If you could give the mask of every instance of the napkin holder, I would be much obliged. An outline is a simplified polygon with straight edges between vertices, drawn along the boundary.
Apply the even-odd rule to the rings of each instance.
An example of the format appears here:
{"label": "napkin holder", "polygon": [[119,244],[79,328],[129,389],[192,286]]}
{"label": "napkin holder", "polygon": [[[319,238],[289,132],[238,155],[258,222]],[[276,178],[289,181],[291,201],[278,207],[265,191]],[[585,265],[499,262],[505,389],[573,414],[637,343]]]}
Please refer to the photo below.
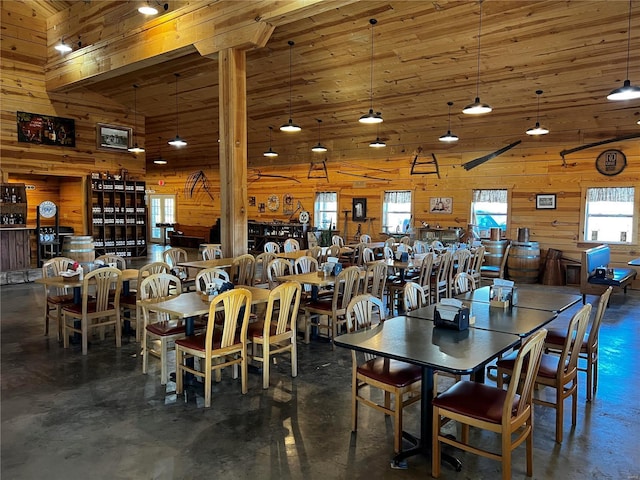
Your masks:
{"label": "napkin holder", "polygon": [[470,311],[468,307],[464,306],[459,307],[454,305],[448,305],[439,303],[435,305],[434,316],[434,323],[435,327],[443,328],[460,331],[465,330],[469,328],[469,321]]}
{"label": "napkin holder", "polygon": [[493,285],[490,288],[489,299],[490,297],[490,306],[504,309],[508,308],[512,308],[513,306],[517,305],[518,297],[517,287],[500,287]]}

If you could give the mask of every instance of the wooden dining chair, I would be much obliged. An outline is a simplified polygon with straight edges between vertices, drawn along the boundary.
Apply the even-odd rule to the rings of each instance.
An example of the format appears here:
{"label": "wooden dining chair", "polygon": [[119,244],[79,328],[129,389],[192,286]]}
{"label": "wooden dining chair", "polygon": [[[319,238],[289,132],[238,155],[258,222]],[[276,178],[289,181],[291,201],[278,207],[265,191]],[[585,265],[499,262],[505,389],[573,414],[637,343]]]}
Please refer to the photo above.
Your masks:
{"label": "wooden dining chair", "polygon": [[[63,320],[63,340],[64,348],[69,348],[69,333],[76,333],[81,334],[82,354],[86,356],[88,349],[88,337],[90,329],[100,328],[102,335],[106,326],[114,324],[116,348],[121,348],[121,329],[120,294],[122,287],[122,271],[112,267],[103,267],[84,274],[82,289],[82,303],[65,305],[62,310]],[[80,328],[75,326],[74,321],[80,321]]]}
{"label": "wooden dining chair", "polygon": [[468,292],[473,291],[476,289],[475,281],[472,276],[472,275],[466,272],[459,272],[454,276],[453,283],[453,292],[454,296],[457,295]]}
{"label": "wooden dining chair", "polygon": [[[572,425],[576,425],[577,407],[577,388],[578,384],[577,369],[577,363],[581,345],[586,331],[591,310],[591,304],[586,304],[572,317],[567,330],[565,343],[559,356],[543,353],[539,370],[535,378],[536,386],[555,388],[555,401],[550,401],[534,398],[534,403],[556,409],[556,429],[555,439],[557,443],[562,443],[563,435],[564,407],[564,400],[570,397],[572,398]],[[507,377],[512,378],[518,378],[515,371],[514,364],[517,355],[517,351],[497,361],[497,385],[501,388]]]}
{"label": "wooden dining chair", "polygon": [[181,279],[183,290],[187,291],[190,290],[195,290],[195,276],[191,275],[190,269],[177,265],[180,263],[188,261],[187,251],[181,248],[172,247],[163,252],[163,256],[164,262],[170,265],[172,272]]}
{"label": "wooden dining chair", "polygon": [[275,242],[266,242],[264,245],[264,252],[278,254],[276,253],[280,253],[280,246]]}
{"label": "wooden dining chair", "polygon": [[111,264],[117,268],[124,271],[127,267],[127,262],[125,258],[118,255],[106,254],[95,258],[95,263],[102,262],[104,265],[111,266]]}
{"label": "wooden dining chair", "polygon": [[[297,274],[316,272],[319,270],[318,262],[315,258],[311,256],[306,255],[295,259],[293,267],[293,271]],[[310,298],[312,293],[312,289],[311,285],[306,284],[302,286],[303,292],[303,297],[306,299]]]}
{"label": "wooden dining chair", "polygon": [[[320,329],[325,329],[334,349],[333,339],[337,336],[338,328],[342,325],[346,325],[346,309],[351,299],[359,292],[360,270],[356,265],[342,270],[336,278],[333,293],[330,298],[321,297],[317,300],[309,300],[303,307],[305,314],[305,343],[309,344],[312,325]],[[328,323],[324,326],[320,320],[323,316],[328,318]],[[316,323],[313,322],[313,318],[317,319]]]}
{"label": "wooden dining chair", "polygon": [[284,245],[284,252],[291,252],[300,251],[300,245],[298,240],[293,238],[289,238],[285,240]]}
{"label": "wooden dining chair", "polygon": [[425,242],[419,240],[415,240],[412,246],[413,252],[414,254],[418,254],[427,253],[428,249],[425,243]]}
{"label": "wooden dining chair", "polygon": [[267,268],[267,273],[268,277],[269,287],[271,289],[275,288],[276,286],[280,284],[278,277],[292,274],[292,267],[291,263],[287,260],[280,258],[276,258],[270,262]]}
{"label": "wooden dining chair", "polygon": [[250,254],[244,254],[234,258],[232,264],[230,277],[235,285],[243,285],[252,286],[254,281],[255,273],[255,258]]}
{"label": "wooden dining chair", "polygon": [[480,271],[481,279],[491,280],[496,278],[505,279],[506,267],[509,253],[511,248],[511,243],[505,247],[504,254],[502,258],[499,266],[491,265],[484,265],[480,267]]}
{"label": "wooden dining chair", "polygon": [[337,235],[333,235],[331,239],[331,243],[332,245],[336,245],[341,248],[345,246],[345,244],[344,240],[341,236]]}
{"label": "wooden dining chair", "polygon": [[472,276],[478,289],[481,285],[481,268],[484,262],[485,250],[486,252],[485,246],[480,246],[476,248],[471,261],[469,272]]}
{"label": "wooden dining chair", "polygon": [[[596,394],[598,378],[599,336],[600,326],[613,288],[611,286],[600,296],[597,308],[589,327],[585,338],[581,344],[577,369],[586,373],[586,396],[587,402],[592,402],[592,397]],[[545,352],[550,353],[561,354],[563,345],[566,343],[566,330],[555,328],[549,328],[545,343]],[[581,366],[580,359],[586,362],[584,367]]]}
{"label": "wooden dining chair", "polygon": [[[441,444],[445,443],[459,449],[502,462],[502,480],[510,480],[512,467],[512,451],[526,441],[526,475],[533,476],[533,406],[532,402],[535,380],[540,364],[546,330],[541,329],[530,336],[518,351],[513,363],[513,378],[520,380],[511,382],[507,390],[473,381],[460,381],[433,399],[432,477],[436,478],[440,477],[441,461]],[[501,435],[501,443],[500,454],[487,450],[482,444],[470,443],[469,435],[470,427],[491,431]],[[441,430],[447,419],[459,422],[462,426],[462,435],[460,440]]]}
{"label": "wooden dining chair", "polygon": [[406,282],[403,289],[403,295],[402,299],[404,307],[404,312],[410,312],[428,304],[427,301],[427,297],[423,288],[421,285],[415,282]]}
{"label": "wooden dining chair", "polygon": [[140,298],[139,292],[139,288],[144,278],[150,275],[158,273],[170,273],[171,267],[166,262],[152,262],[151,263],[144,265],[138,269],[138,276],[136,284],[137,285],[136,289],[131,289],[128,294],[121,294],[120,299],[120,304],[122,311],[122,315],[129,315],[129,319],[132,312],[135,312],[136,336],[136,342],[140,342],[142,338],[143,323],[143,319],[137,303]]}
{"label": "wooden dining chair", "polygon": [[451,288],[450,278],[451,258],[451,252],[446,251],[438,256],[438,262],[436,273],[433,284],[433,292],[434,300],[437,304],[443,298],[450,296]]}
{"label": "wooden dining chair", "polygon": [[375,262],[375,256],[374,252],[371,248],[367,247],[364,247],[362,251],[360,265],[365,265],[371,262]]}
{"label": "wooden dining chair", "polygon": [[386,285],[388,268],[386,263],[384,260],[380,260],[369,263],[366,268],[366,273],[364,278],[362,281],[362,286],[361,293],[365,294],[368,293],[384,302],[384,296],[386,292]]}
{"label": "wooden dining chair", "polygon": [[359,242],[362,243],[369,244],[373,241],[372,240],[371,236],[367,234],[364,234],[359,237]]}
{"label": "wooden dining chair", "polygon": [[312,247],[311,246],[308,250],[307,255],[308,256],[315,258],[319,263],[322,261],[322,247],[321,247],[317,245]]}
{"label": "wooden dining chair", "polygon": [[221,244],[209,244],[201,251],[202,259],[205,260],[212,260],[220,258],[223,258],[223,253]]}
{"label": "wooden dining chair", "polygon": [[218,279],[222,280],[226,282],[230,282],[230,275],[223,269],[215,267],[200,270],[196,276],[195,282],[196,292],[205,292],[207,289],[207,285],[213,282],[214,279]]}
{"label": "wooden dining chair", "polygon": [[[296,321],[300,304],[302,287],[298,282],[285,282],[273,288],[270,292],[265,315],[262,319],[250,323],[248,329],[248,341],[252,344],[250,359],[257,361],[262,363],[263,383],[263,388],[267,389],[269,385],[271,359],[275,355],[289,353],[291,362],[291,376],[295,378],[297,374],[297,364]],[[260,346],[261,353],[256,352]]]}
{"label": "wooden dining chair", "polygon": [[[394,452],[401,452],[402,437],[403,409],[421,399],[420,391],[422,372],[419,366],[392,359],[357,352],[352,349],[352,431],[356,433],[358,424],[358,405],[362,404],[393,417],[394,427]],[[350,301],[346,309],[347,330],[351,333],[370,328],[381,328],[381,324],[385,318],[383,303],[380,299],[368,294],[363,294],[355,297]],[[384,403],[379,403],[371,393],[365,397],[364,390],[380,389],[384,395]]]}
{"label": "wooden dining chair", "polygon": [[[247,394],[247,375],[248,371],[247,352],[247,332],[252,299],[251,291],[241,287],[226,291],[218,295],[211,301],[209,309],[209,318],[215,318],[217,309],[221,308],[224,312],[224,319],[221,327],[217,322],[209,321],[205,333],[176,340],[175,344],[176,356],[176,395],[183,394],[183,375],[188,372],[204,379],[205,409],[211,406],[212,373],[231,366],[233,367],[233,378],[237,378],[237,366],[240,365],[241,375],[241,388],[242,394]],[[196,358],[200,359],[200,370],[187,365],[187,359]]]}
{"label": "wooden dining chair", "polygon": [[344,248],[334,244],[330,246],[327,249],[325,257],[325,262],[329,257],[340,258],[341,253],[341,249]]}
{"label": "wooden dining chair", "polygon": [[[155,303],[172,299],[182,295],[180,278],[168,273],[156,273],[144,278],[140,287],[140,294],[139,307],[143,321],[142,348],[142,356],[143,360],[142,369],[143,374],[147,374],[149,357],[153,356],[160,359],[161,370],[160,375],[162,385],[166,385],[168,381],[168,366],[169,350],[173,349],[175,340],[186,336],[185,320],[181,318],[173,318],[168,314],[150,311],[149,307]],[[194,331],[202,331],[206,326],[206,322],[199,319],[194,322]],[[159,342],[159,348],[156,348],[155,344]]]}
{"label": "wooden dining chair", "polygon": [[[73,304],[74,295],[68,288],[61,288],[44,285],[45,297],[44,331],[44,335],[48,337],[49,331],[49,322],[53,321],[56,326],[58,340],[61,340],[62,330],[62,308],[67,305]],[[43,278],[57,277],[63,272],[67,270],[74,264],[75,260],[65,257],[54,257],[44,263],[41,270]]]}
{"label": "wooden dining chair", "polygon": [[268,252],[262,252],[255,257],[254,268],[254,286],[268,287],[268,264],[276,258],[276,254]]}

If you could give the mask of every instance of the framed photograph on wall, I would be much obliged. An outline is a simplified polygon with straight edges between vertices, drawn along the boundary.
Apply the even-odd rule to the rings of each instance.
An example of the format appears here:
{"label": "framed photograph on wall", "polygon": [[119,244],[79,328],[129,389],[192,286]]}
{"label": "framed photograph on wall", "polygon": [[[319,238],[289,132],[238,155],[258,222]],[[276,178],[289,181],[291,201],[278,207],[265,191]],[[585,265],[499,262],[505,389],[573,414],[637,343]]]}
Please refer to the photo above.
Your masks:
{"label": "framed photograph on wall", "polygon": [[18,142],[47,145],[75,147],[75,123],[74,119],[17,111],[17,134]]}
{"label": "framed photograph on wall", "polygon": [[367,213],[366,208],[366,198],[354,198],[352,202],[352,221],[365,221]]}
{"label": "framed photograph on wall", "polygon": [[126,151],[131,147],[132,129],[129,127],[118,126],[106,124],[98,123],[96,129],[96,146],[98,150],[109,151]]}
{"label": "framed photograph on wall", "polygon": [[430,209],[429,209],[431,213],[435,213],[452,214],[452,197],[431,197],[430,200]]}
{"label": "framed photograph on wall", "polygon": [[536,209],[556,209],[556,194],[536,194]]}

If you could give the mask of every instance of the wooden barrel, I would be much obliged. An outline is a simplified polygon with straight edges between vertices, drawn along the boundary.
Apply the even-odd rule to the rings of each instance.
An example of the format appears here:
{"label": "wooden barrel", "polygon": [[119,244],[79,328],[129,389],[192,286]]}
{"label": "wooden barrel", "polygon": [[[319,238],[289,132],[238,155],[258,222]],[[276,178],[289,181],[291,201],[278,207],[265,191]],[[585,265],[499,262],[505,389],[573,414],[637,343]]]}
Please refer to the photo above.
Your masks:
{"label": "wooden barrel", "polygon": [[500,240],[496,241],[488,240],[483,240],[481,244],[485,246],[484,266],[500,266],[507,246],[509,244],[509,240]]}
{"label": "wooden barrel", "polygon": [[62,249],[62,255],[77,261],[77,262],[85,264],[92,263],[95,259],[95,253],[93,237],[89,236],[65,236]]}
{"label": "wooden barrel", "polygon": [[518,283],[537,283],[539,274],[540,262],[540,250],[538,242],[512,242],[511,247],[507,261],[508,277]]}

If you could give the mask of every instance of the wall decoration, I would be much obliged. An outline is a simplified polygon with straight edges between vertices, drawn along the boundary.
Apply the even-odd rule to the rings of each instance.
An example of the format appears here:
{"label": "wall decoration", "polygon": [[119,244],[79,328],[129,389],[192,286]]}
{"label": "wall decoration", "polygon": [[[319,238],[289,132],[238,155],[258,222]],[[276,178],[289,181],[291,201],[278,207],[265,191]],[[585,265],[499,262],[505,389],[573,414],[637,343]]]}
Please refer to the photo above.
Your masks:
{"label": "wall decoration", "polygon": [[366,198],[353,198],[352,203],[352,221],[365,221],[367,212],[366,205]]}
{"label": "wall decoration", "polygon": [[431,213],[435,213],[452,214],[452,197],[430,197],[430,206],[429,210]]}
{"label": "wall decoration", "polygon": [[125,127],[98,123],[96,129],[96,146],[98,150],[109,151],[122,151],[126,152],[131,145],[132,129],[128,127]]}
{"label": "wall decoration", "polygon": [[556,194],[536,194],[536,209],[556,209]]}
{"label": "wall decoration", "polygon": [[261,213],[265,213],[265,209],[266,209],[265,203],[259,203],[258,208],[258,212]]}
{"label": "wall decoration", "polygon": [[17,111],[17,132],[18,142],[49,145],[75,147],[75,121],[72,119]]}
{"label": "wall decoration", "polygon": [[270,211],[274,212],[279,210],[280,205],[280,201],[278,195],[274,194],[271,194],[267,199],[267,207]]}
{"label": "wall decoration", "polygon": [[595,165],[599,173],[608,176],[614,176],[619,174],[626,168],[627,162],[626,157],[622,151],[613,149],[603,151],[597,158]]}
{"label": "wall decoration", "polygon": [[255,207],[256,205],[256,197],[254,196],[249,196],[249,206]]}

